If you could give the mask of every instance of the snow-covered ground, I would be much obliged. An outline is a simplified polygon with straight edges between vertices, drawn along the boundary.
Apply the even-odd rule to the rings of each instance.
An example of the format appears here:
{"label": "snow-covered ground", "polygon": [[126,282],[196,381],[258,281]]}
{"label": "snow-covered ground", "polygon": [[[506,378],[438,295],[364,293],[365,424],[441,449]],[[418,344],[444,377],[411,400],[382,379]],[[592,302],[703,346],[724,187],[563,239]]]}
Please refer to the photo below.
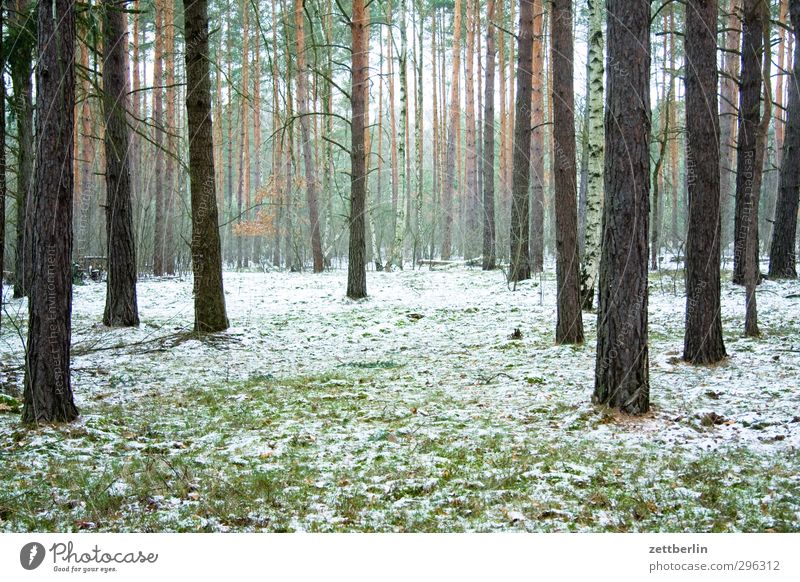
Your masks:
{"label": "snow-covered ground", "polygon": [[[765,282],[759,289],[761,340],[743,339],[744,291],[725,282],[722,295],[727,361],[714,367],[693,367],[681,362],[685,301],[680,273],[652,275],[650,305],[651,413],[641,418],[624,417],[592,405],[596,316],[584,314],[587,342],[583,347],[554,346],[555,286],[552,274],[509,290],[501,272],[452,269],[368,274],[369,299],[357,303],[344,298],[346,274],[225,273],[225,289],[231,328],[224,333],[200,339],[192,335],[191,279],[142,281],[138,286],[141,327],[131,330],[108,330],[101,325],[105,286],[94,283],[75,288],[73,382],[82,421],[69,427],[28,430],[19,425],[13,401],[0,401],[0,529],[203,530],[410,530],[443,531],[515,529],[605,531],[649,530],[800,530],[800,297],[800,282]],[[4,390],[21,390],[22,343],[8,315],[24,326],[24,302],[14,301],[6,307],[0,344]],[[509,337],[516,327],[523,331],[521,341]]]}

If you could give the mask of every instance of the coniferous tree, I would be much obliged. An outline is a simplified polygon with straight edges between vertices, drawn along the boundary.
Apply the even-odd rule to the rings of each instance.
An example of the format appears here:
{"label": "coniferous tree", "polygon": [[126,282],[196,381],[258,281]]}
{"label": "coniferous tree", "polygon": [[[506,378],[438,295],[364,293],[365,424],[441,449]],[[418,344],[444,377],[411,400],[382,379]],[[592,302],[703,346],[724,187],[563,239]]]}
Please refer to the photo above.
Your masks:
{"label": "coniferous tree", "polygon": [[75,4],[69,0],[55,0],[51,2],[39,2],[37,13],[38,58],[36,67],[37,115],[36,157],[33,202],[33,218],[35,225],[32,248],[32,275],[30,293],[28,339],[26,349],[23,419],[26,423],[66,422],[78,418],[78,410],[74,403],[70,374],[72,287],[73,150],[75,97]]}
{"label": "coniferous tree", "polygon": [[684,41],[686,60],[685,82],[686,90],[686,164],[691,177],[688,181],[689,207],[686,252],[686,324],[683,359],[698,364],[716,363],[726,357],[722,333],[720,297],[720,175],[718,168],[719,152],[719,124],[717,96],[716,23],[718,6],[716,0],[688,0],[686,7],[686,30]]}
{"label": "coniferous tree", "polygon": [[191,246],[194,281],[193,285],[195,320],[194,327],[197,332],[213,332],[225,330],[229,326],[225,305],[222,274],[222,262],[219,229],[213,149],[209,62],[209,43],[208,8],[207,0],[184,0],[185,30],[185,64],[187,85],[186,100],[189,152],[189,169],[192,227]]}
{"label": "coniferous tree", "polygon": [[598,322],[594,401],[633,414],[643,414],[649,410],[648,299],[648,246],[650,106],[650,2],[646,0],[607,0],[607,58],[608,82],[606,95],[604,207],[599,286]]}
{"label": "coniferous tree", "polygon": [[130,172],[130,140],[128,126],[128,92],[126,58],[127,45],[125,39],[127,32],[125,9],[126,0],[105,0],[103,6],[103,36],[105,53],[103,63],[103,104],[105,123],[106,232],[108,253],[108,270],[107,291],[103,322],[106,326],[134,326],[139,324],[136,289],[137,269],[132,210],[132,186]]}

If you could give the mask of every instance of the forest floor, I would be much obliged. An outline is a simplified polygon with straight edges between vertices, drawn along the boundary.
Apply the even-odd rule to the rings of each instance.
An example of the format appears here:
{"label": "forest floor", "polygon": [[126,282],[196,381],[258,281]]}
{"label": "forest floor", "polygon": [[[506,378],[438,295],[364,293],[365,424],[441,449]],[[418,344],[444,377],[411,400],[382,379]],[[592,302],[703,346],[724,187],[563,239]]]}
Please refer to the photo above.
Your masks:
{"label": "forest floor", "polygon": [[[685,302],[681,272],[652,274],[650,307],[651,413],[641,418],[624,417],[592,404],[596,315],[584,314],[588,342],[580,347],[554,346],[555,286],[553,274],[510,291],[500,271],[452,270],[368,274],[369,299],[356,303],[343,298],[347,274],[225,273],[225,286],[231,330],[201,339],[192,334],[191,279],[142,281],[138,288],[142,325],[137,329],[105,329],[101,324],[105,285],[89,284],[75,288],[73,379],[81,420],[69,426],[28,429],[19,424],[25,305],[17,299],[6,305],[0,342],[1,380],[0,413],[0,531],[203,531],[800,531],[800,282],[766,282],[758,289],[762,339],[743,339],[743,290],[725,282],[722,290],[727,361],[714,367],[692,367],[681,362]],[[523,332],[520,341],[509,338],[516,327]]]}

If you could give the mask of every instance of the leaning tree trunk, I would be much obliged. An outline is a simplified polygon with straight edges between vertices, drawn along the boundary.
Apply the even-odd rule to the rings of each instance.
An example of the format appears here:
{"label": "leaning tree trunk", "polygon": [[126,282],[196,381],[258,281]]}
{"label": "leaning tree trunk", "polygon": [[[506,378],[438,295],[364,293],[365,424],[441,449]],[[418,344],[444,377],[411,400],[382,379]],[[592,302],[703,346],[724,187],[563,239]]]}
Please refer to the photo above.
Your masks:
{"label": "leaning tree trunk", "polygon": [[55,0],[51,3],[41,1],[38,7],[37,118],[36,163],[34,183],[34,209],[33,274],[30,292],[29,324],[25,371],[23,423],[67,422],[78,418],[78,411],[74,403],[70,377],[70,363],[72,284],[71,262],[73,239],[72,228],[73,206],[73,134],[75,91],[74,56],[76,38],[74,4],[69,0]]}
{"label": "leaning tree trunk", "polygon": [[599,289],[598,328],[594,400],[632,414],[642,414],[649,410],[648,319],[648,244],[650,108],[650,2],[646,0],[607,0],[608,70],[605,128],[605,185]]}
{"label": "leaning tree trunk", "polygon": [[580,263],[578,251],[576,160],[576,150],[574,108],[572,15],[572,0],[554,0],[551,8],[552,26],[551,60],[553,67],[553,77],[552,94],[554,114],[553,147],[556,221],[557,289],[557,310],[556,343],[579,344],[583,342],[582,306],[580,283]]}
{"label": "leaning tree trunk", "polygon": [[750,246],[757,255],[751,258],[758,267],[758,206],[754,205],[756,192],[753,183],[756,176],[761,174],[761,168],[755,164],[757,135],[759,126],[762,84],[763,24],[761,14],[761,3],[765,0],[744,0],[743,5],[743,39],[741,61],[741,74],[738,129],[737,165],[734,235],[734,265],[733,282],[737,284],[745,284],[746,251],[751,233],[756,244]]}
{"label": "leaning tree trunk", "polygon": [[488,0],[487,9],[486,58],[486,73],[483,128],[483,248],[482,266],[484,270],[491,270],[496,268],[495,194],[494,177],[495,140],[494,135],[494,108],[495,94],[494,81],[496,64],[495,29],[492,23],[495,17],[495,0]]}
{"label": "leaning tree trunk", "polygon": [[516,106],[516,120],[514,136],[510,241],[510,263],[509,280],[515,282],[530,279],[529,240],[529,207],[531,124],[531,107],[533,22],[534,18],[533,0],[520,0],[519,23]]}
{"label": "leaning tree trunk", "polygon": [[793,71],[788,84],[789,95],[786,127],[783,148],[779,188],[770,254],[769,277],[774,278],[797,278],[795,249],[798,207],[798,193],[800,189],[800,91],[797,86],[800,81],[800,0],[791,0],[790,11],[795,38]]}
{"label": "leaning tree trunk", "polygon": [[585,238],[582,271],[582,287],[583,307],[590,311],[593,307],[599,264],[604,171],[603,164],[603,111],[604,71],[603,60],[604,40],[601,26],[603,7],[601,0],[589,0],[590,13],[588,82],[589,92],[587,96],[588,106],[588,131],[587,142],[588,166],[585,219]]}
{"label": "leaning tree trunk", "polygon": [[131,179],[129,165],[130,142],[127,120],[128,100],[125,39],[127,32],[125,6],[126,0],[105,0],[104,5],[103,37],[106,52],[103,64],[103,101],[105,120],[106,188],[107,192],[106,211],[106,230],[108,254],[108,275],[106,301],[103,322],[106,326],[134,326],[139,324],[136,289],[137,267],[133,228],[131,189]]}
{"label": "leaning tree trunk", "polygon": [[692,363],[707,364],[718,362],[726,357],[722,331],[720,299],[720,218],[719,125],[717,94],[717,71],[715,30],[717,15],[717,0],[689,0],[686,9],[686,33],[684,39],[684,49],[686,57],[685,85],[686,89],[686,162],[692,177],[688,182],[689,207],[686,252],[686,320],[683,359]]}
{"label": "leaning tree trunk", "polygon": [[229,324],[226,312],[223,286],[221,252],[215,186],[215,175],[213,151],[209,64],[208,0],[185,0],[185,34],[186,100],[189,146],[189,163],[192,229],[191,247],[194,277],[195,332],[212,332],[226,330]]}
{"label": "leaning tree trunk", "polygon": [[353,299],[359,299],[367,296],[366,279],[366,247],[365,224],[367,179],[366,158],[366,133],[367,99],[369,87],[369,23],[364,0],[354,0],[352,18],[350,23],[352,35],[351,134],[351,196],[350,231],[347,296]]}

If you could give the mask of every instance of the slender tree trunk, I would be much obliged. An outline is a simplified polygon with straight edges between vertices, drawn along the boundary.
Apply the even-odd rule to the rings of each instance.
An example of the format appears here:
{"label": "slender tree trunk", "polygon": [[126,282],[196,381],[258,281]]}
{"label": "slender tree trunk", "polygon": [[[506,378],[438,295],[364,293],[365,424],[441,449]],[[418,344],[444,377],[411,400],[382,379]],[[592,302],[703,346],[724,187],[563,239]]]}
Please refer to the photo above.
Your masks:
{"label": "slender tree trunk", "polygon": [[800,82],[800,0],[791,0],[790,11],[795,40],[793,69],[787,85],[789,91],[786,128],[780,173],[780,181],[770,254],[769,278],[797,278],[795,253],[798,207],[798,193],[800,189],[800,92],[797,87]]}
{"label": "slender tree trunk", "polygon": [[165,122],[164,117],[164,53],[165,36],[164,32],[164,4],[172,0],[154,0],[155,28],[153,78],[152,104],[153,118],[153,142],[155,147],[154,208],[155,221],[154,225],[153,272],[155,276],[163,276],[164,270],[165,197],[165,191],[167,187],[164,150],[165,146],[164,139]]}
{"label": "slender tree trunk", "polygon": [[545,44],[543,33],[544,14],[542,0],[534,0],[534,19],[532,69],[532,133],[531,144],[532,179],[530,237],[531,273],[539,273],[543,272],[544,254],[544,143],[544,48]]}
{"label": "slender tree trunk", "polygon": [[74,402],[70,376],[72,285],[73,143],[75,88],[74,55],[76,38],[74,4],[68,0],[55,0],[51,3],[40,2],[38,6],[38,53],[36,82],[37,92],[37,116],[36,164],[34,184],[34,219],[37,226],[33,239],[33,274],[31,287],[22,420],[27,423],[70,422],[79,416]]}
{"label": "slender tree trunk", "polygon": [[510,238],[510,264],[509,281],[519,282],[530,278],[529,243],[529,207],[531,124],[531,108],[533,27],[534,13],[533,0],[520,0],[519,22],[516,106],[513,159],[513,172]]}
{"label": "slender tree trunk", "polygon": [[132,203],[132,187],[129,167],[130,142],[127,117],[128,105],[128,92],[126,62],[127,36],[126,16],[124,12],[126,0],[105,0],[103,6],[103,30],[105,53],[103,64],[103,107],[105,116],[106,196],[106,234],[108,253],[108,275],[106,301],[103,322],[107,326],[135,326],[139,324],[136,287],[137,267],[133,228]]}
{"label": "slender tree trunk", "polygon": [[[582,306],[580,284],[580,262],[578,254],[576,160],[576,148],[574,110],[572,0],[552,0],[552,48],[553,78],[552,95],[554,106],[553,156],[555,161],[555,199],[557,230],[556,234],[557,268],[557,311],[556,344],[579,344],[583,342]],[[525,120],[518,115],[518,124]],[[530,151],[529,141],[525,150]]]}
{"label": "slender tree trunk", "polygon": [[467,0],[466,21],[467,32],[466,36],[465,85],[465,147],[466,151],[465,170],[465,204],[466,224],[464,240],[464,255],[465,259],[475,258],[480,251],[477,243],[480,228],[477,183],[477,163],[476,150],[474,72],[475,35],[474,26],[476,0]]}
{"label": "slender tree trunk", "polygon": [[457,137],[460,124],[460,95],[459,84],[461,56],[462,0],[455,0],[454,15],[452,71],[450,90],[448,131],[446,157],[444,175],[445,180],[442,203],[443,221],[442,243],[441,256],[443,260],[449,260],[452,250],[453,204],[456,188],[457,173],[456,164],[456,155]]}
{"label": "slender tree trunk", "polygon": [[[0,90],[0,310],[2,310],[4,273],[5,263],[4,259],[5,247],[6,195],[6,170],[5,137],[6,132],[5,113],[6,88],[4,81]],[[5,71],[6,61],[3,43],[3,38],[5,26],[4,19],[4,7],[0,2],[0,54],[3,58],[0,61],[1,70]],[[0,313],[0,322],[3,316]]]}
{"label": "slender tree trunk", "polygon": [[593,400],[631,414],[643,414],[649,410],[648,299],[648,256],[647,249],[649,200],[650,82],[650,2],[645,0],[607,0],[607,61],[608,81],[606,101],[603,231],[599,283],[598,334],[594,393]]}
{"label": "slender tree trunk", "polygon": [[29,295],[32,273],[32,225],[33,203],[32,198],[34,155],[32,83],[31,79],[34,43],[30,36],[36,34],[29,25],[28,16],[30,5],[28,0],[18,0],[15,5],[15,14],[11,15],[10,22],[19,40],[9,57],[14,98],[12,106],[15,114],[18,145],[17,159],[16,200],[16,233],[15,270],[13,297],[20,298]]}
{"label": "slender tree trunk", "polygon": [[297,80],[297,114],[299,118],[301,131],[307,198],[311,236],[313,263],[313,272],[320,273],[324,270],[324,264],[319,219],[316,166],[312,155],[309,113],[308,105],[309,101],[307,84],[308,78],[305,50],[305,24],[303,4],[304,0],[295,0],[295,21]]}
{"label": "slender tree trunk", "polygon": [[740,22],[736,12],[741,0],[729,0],[724,39],[725,51],[723,58],[723,73],[720,80],[720,168],[721,178],[720,185],[722,229],[721,234],[722,250],[726,249],[733,239],[733,212],[735,196],[735,171],[737,148],[736,142],[739,63],[739,50],[741,37]]}
{"label": "slender tree trunk", "polygon": [[359,299],[367,296],[366,279],[366,249],[365,224],[367,176],[366,167],[366,117],[368,112],[369,70],[369,22],[364,0],[353,0],[353,12],[350,25],[352,34],[351,133],[351,197],[350,232],[347,296],[353,299]]}
{"label": "slender tree trunk", "polygon": [[174,0],[166,0],[164,4],[164,45],[165,56],[164,60],[166,113],[165,121],[166,137],[164,204],[163,216],[164,226],[162,249],[163,270],[166,275],[175,275],[175,253],[174,240],[175,220],[174,211],[177,192],[177,177],[175,159],[179,154],[177,137],[178,127],[176,119],[175,59],[176,55],[175,34]]}
{"label": "slender tree trunk", "polygon": [[[755,139],[753,160],[754,168],[751,176],[743,176],[743,183],[745,212],[743,216],[745,236],[744,281],[746,293],[745,335],[749,337],[759,337],[756,289],[760,279],[758,229],[758,213],[768,132],[772,114],[771,73],[771,24],[769,6],[765,0],[754,0],[752,21],[754,25],[760,25],[761,30],[763,51],[758,57],[761,61],[761,79],[768,80],[763,83],[764,100],[764,109],[755,128]],[[743,28],[746,39],[750,17],[748,13],[749,5],[745,3],[745,14]],[[745,73],[746,69],[743,64],[743,80],[748,78]],[[741,166],[747,171],[747,161]],[[753,208],[752,213],[747,213],[747,208]],[[745,40],[744,54],[748,44]],[[758,115],[758,103],[756,99],[756,110]]]}
{"label": "slender tree trunk", "polygon": [[[734,240],[734,267],[733,282],[737,284],[745,284],[746,249],[752,247],[757,254],[758,248],[758,206],[756,202],[755,180],[761,181],[762,168],[756,164],[756,144],[760,119],[760,107],[762,87],[763,37],[763,23],[761,11],[761,5],[764,0],[743,0],[743,42],[742,51],[737,158],[736,201]],[[748,237],[752,234],[755,244],[748,246]],[[758,255],[752,258],[758,269]]]}
{"label": "slender tree trunk", "polygon": [[[683,233],[679,226],[679,195],[678,150],[678,135],[676,134],[669,139],[669,149],[670,187],[672,200],[671,231],[673,244],[676,249],[680,247],[683,241]],[[669,10],[669,31],[670,61],[669,66],[671,71],[675,71],[677,67],[676,62],[675,39],[675,21],[674,16],[675,6],[673,3]],[[674,72],[669,75],[670,88],[668,95],[668,113],[670,126],[674,128],[677,124],[677,106],[675,92],[671,87],[676,83]]]}
{"label": "slender tree trunk", "polygon": [[496,268],[496,242],[494,168],[495,149],[494,128],[495,118],[494,113],[495,91],[494,84],[496,64],[495,29],[493,24],[495,17],[495,0],[488,0],[487,8],[486,45],[486,76],[485,85],[483,138],[484,142],[483,151],[483,259],[482,266],[484,270],[492,270]]}
{"label": "slender tree trunk", "polygon": [[587,140],[588,168],[585,219],[585,241],[582,274],[582,301],[584,309],[591,310],[594,303],[595,290],[599,267],[604,170],[603,163],[604,151],[603,147],[604,137],[603,119],[604,109],[603,99],[604,89],[604,75],[603,56],[604,42],[602,30],[603,5],[601,0],[589,0],[589,72],[587,102],[588,135]]}
{"label": "slender tree trunk", "polygon": [[216,202],[210,94],[208,8],[207,0],[184,0],[186,49],[185,60],[187,89],[186,98],[189,150],[189,166],[191,198],[192,232],[191,245],[194,279],[195,331],[200,333],[222,331],[228,328],[223,286],[221,248],[219,234],[218,210]]}
{"label": "slender tree trunk", "polygon": [[684,38],[686,102],[686,165],[691,177],[688,181],[689,197],[688,231],[686,250],[686,324],[683,359],[696,364],[711,364],[726,358],[722,332],[720,297],[720,174],[718,170],[719,150],[719,125],[717,95],[716,25],[718,6],[717,0],[689,0],[686,6],[686,34]]}
{"label": "slender tree trunk", "polygon": [[[778,53],[778,69],[777,73],[774,116],[775,122],[775,139],[776,157],[777,165],[781,166],[781,157],[785,132],[786,118],[784,114],[784,82],[786,76],[784,72],[786,63],[786,38],[787,32],[785,28],[781,27],[778,32],[779,36]],[[779,17],[778,21],[782,23],[787,23],[789,0],[779,0]]]}

